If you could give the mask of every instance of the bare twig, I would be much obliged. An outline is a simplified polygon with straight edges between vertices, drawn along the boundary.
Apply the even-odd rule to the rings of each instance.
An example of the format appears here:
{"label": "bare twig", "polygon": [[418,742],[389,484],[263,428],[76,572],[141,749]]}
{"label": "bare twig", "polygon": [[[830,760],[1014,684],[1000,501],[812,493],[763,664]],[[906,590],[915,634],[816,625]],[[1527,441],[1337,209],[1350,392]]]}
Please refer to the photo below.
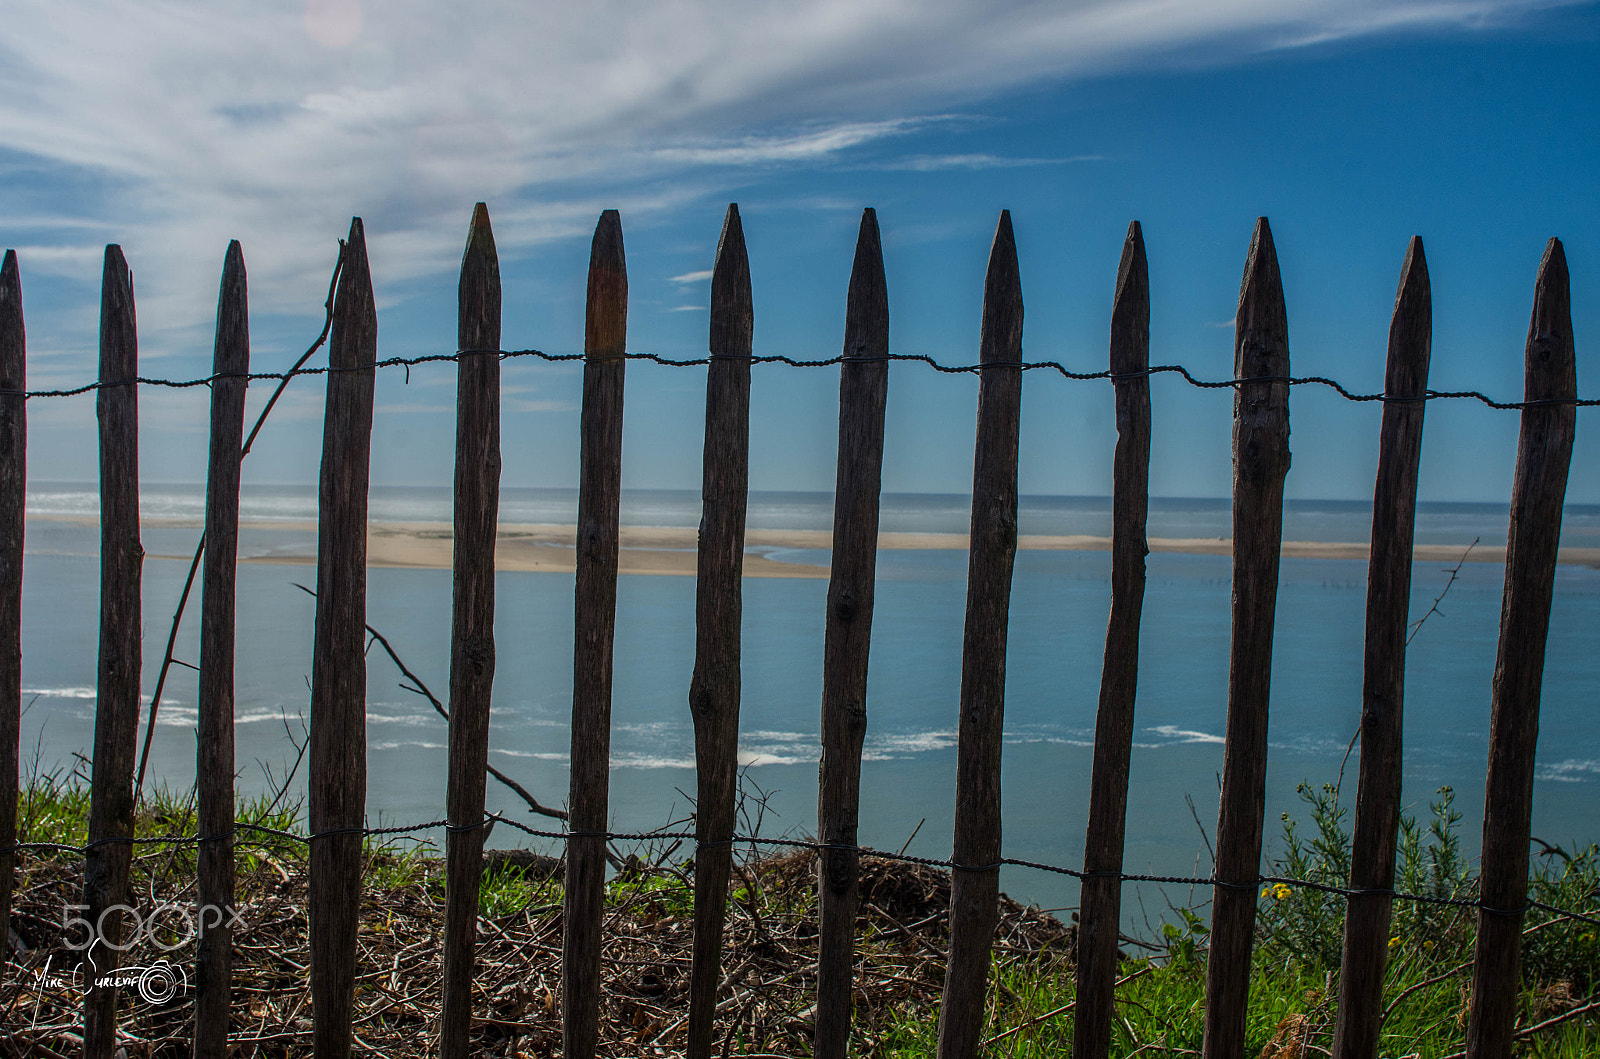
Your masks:
{"label": "bare twig", "polygon": [[1467,547],[1461,559],[1449,573],[1447,582],[1426,613],[1416,621],[1411,624],[1406,643],[1409,644],[1429,617],[1436,613],[1442,614],[1438,607],[1455,582],[1470,552],[1479,542],[1481,538],[1475,537],[1474,541]]}
{"label": "bare twig", "polygon": [[[1514,1039],[1521,1040],[1539,1032],[1583,1015],[1600,1010],[1600,997],[1596,997],[1583,1004],[1531,1026],[1516,1031]],[[1445,1057],[1443,1059],[1465,1059],[1467,1052],[1461,1051]]]}
{"label": "bare twig", "polygon": [[[204,551],[205,537],[203,532],[198,541],[172,621],[163,660],[152,696],[134,789],[136,801],[141,799],[146,767],[161,697],[169,670],[174,661],[173,653],[181,622]],[[292,378],[326,341],[331,328],[335,291],[344,260],[345,242],[340,239],[338,256],[333,270],[325,303],[325,320],[320,334],[280,381],[259,416],[241,449],[241,459],[248,454],[267,417]]]}
{"label": "bare twig", "polygon": [[1215,864],[1215,855],[1211,841],[1199,817],[1191,796],[1186,791],[1184,799],[1199,830],[1211,861]]}
{"label": "bare twig", "polygon": [[[382,647],[406,680],[410,681],[412,686],[400,685],[401,687],[423,696],[433,707],[440,717],[448,722],[449,718],[448,710],[443,704],[428,688],[418,675],[409,669],[388,640],[368,623],[365,630],[378,645]],[[502,773],[490,764],[487,768],[488,773],[519,795],[533,812],[560,820],[568,820],[568,814],[563,810],[543,805],[522,786]],[[317,592],[296,581],[295,586],[315,598]]]}

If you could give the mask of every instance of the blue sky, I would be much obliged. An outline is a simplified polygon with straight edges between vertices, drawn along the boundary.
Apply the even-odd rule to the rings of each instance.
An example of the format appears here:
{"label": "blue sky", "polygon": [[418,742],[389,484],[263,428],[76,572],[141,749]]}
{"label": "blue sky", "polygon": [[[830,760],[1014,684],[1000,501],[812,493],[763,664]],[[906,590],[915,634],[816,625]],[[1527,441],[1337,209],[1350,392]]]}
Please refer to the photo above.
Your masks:
{"label": "blue sky", "polygon": [[[442,6],[415,0],[200,4],[10,0],[0,56],[0,242],[19,249],[33,387],[75,385],[93,377],[102,246],[121,242],[136,276],[143,374],[190,378],[208,371],[218,272],[228,239],[241,238],[250,272],[255,367],[284,368],[316,334],[329,268],[351,214],[364,217],[379,303],[380,357],[453,348],[455,272],[473,202],[488,201],[502,258],[506,347],[580,351],[588,235],[601,208],[621,209],[630,269],[630,348],[681,357],[705,351],[709,271],[726,202],[739,201],[751,257],[758,351],[819,358],[836,355],[859,210],[877,208],[886,252],[893,350],[975,360],[984,265],[998,210],[1013,211],[1026,305],[1025,357],[1103,368],[1116,263],[1128,221],[1143,223],[1152,279],[1152,359],[1220,379],[1231,373],[1233,307],[1254,218],[1270,216],[1283,269],[1295,373],[1335,376],[1357,390],[1380,390],[1388,320],[1407,238],[1424,237],[1436,305],[1432,385],[1516,399],[1535,270],[1546,238],[1562,237],[1571,266],[1580,391],[1594,396],[1600,299],[1600,9],[1597,5],[1486,0],[972,3],[837,2],[536,5],[506,0]],[[886,489],[963,493],[970,483],[976,380],[897,364],[891,374]],[[1034,373],[1024,383],[1022,490],[1032,493],[1107,493],[1114,436],[1110,385]],[[751,483],[757,488],[831,489],[838,375],[766,365],[755,372]],[[699,485],[704,374],[630,364],[623,477],[630,487]],[[578,369],[506,364],[505,484],[566,487],[577,479]],[[380,378],[373,481],[448,485],[452,474],[454,369],[448,365]],[[1303,386],[1293,394],[1291,497],[1369,498],[1380,412]],[[1424,498],[1504,501],[1509,496],[1517,416],[1465,402],[1434,402],[1429,410],[1420,489]],[[1227,494],[1231,398],[1167,377],[1156,380],[1152,492],[1177,497]],[[203,479],[206,393],[142,391],[142,473],[150,482]],[[312,482],[318,470],[322,381],[296,382],[246,464],[247,481]],[[29,402],[31,477],[90,480],[96,469],[93,398]],[[1600,426],[1581,411],[1569,500],[1600,503]]]}

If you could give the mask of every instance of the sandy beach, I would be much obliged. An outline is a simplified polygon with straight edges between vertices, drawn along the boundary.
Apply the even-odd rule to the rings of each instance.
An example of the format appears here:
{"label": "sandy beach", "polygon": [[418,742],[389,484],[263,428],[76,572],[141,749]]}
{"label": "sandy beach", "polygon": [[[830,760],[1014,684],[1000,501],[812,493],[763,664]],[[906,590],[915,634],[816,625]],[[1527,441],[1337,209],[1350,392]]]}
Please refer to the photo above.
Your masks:
{"label": "sandy beach", "polygon": [[[420,522],[372,522],[368,534],[368,562],[375,567],[448,569],[452,561],[452,529],[448,524]],[[495,554],[499,570],[570,572],[575,568],[575,527],[550,524],[508,524],[500,527]],[[623,527],[621,535],[620,573],[693,576],[696,569],[697,529],[690,527]],[[830,571],[825,564],[796,562],[774,557],[774,553],[798,549],[825,550],[832,544],[830,531],[750,529],[746,536],[745,576],[826,578]],[[303,564],[315,563],[315,521],[246,521],[245,526],[254,534],[298,536],[299,544],[241,555],[241,562]],[[1366,561],[1370,551],[1366,542],[1284,541],[1282,557]],[[879,547],[899,550],[966,549],[966,534],[885,532],[879,536]],[[1081,535],[1044,536],[1024,535],[1018,539],[1021,550],[1109,551],[1109,537]],[[1226,538],[1150,538],[1150,551],[1230,556],[1233,542]],[[1418,545],[1413,552],[1416,561],[1456,563],[1465,550],[1453,545]],[[1600,568],[1600,548],[1561,548],[1560,562]],[[1478,545],[1466,557],[1469,562],[1504,562],[1504,548]],[[197,520],[151,520],[145,524],[200,529]],[[30,516],[95,525],[96,519],[77,516]],[[149,553],[147,559],[189,559],[188,555]]]}

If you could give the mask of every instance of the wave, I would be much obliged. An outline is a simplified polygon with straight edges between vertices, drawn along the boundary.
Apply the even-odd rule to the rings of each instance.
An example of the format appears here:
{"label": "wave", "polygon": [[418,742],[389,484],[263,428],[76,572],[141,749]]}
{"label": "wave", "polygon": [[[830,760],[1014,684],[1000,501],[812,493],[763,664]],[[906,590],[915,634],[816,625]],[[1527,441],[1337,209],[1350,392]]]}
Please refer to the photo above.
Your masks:
{"label": "wave", "polygon": [[1555,763],[1539,763],[1536,768],[1536,779],[1562,782],[1586,782],[1593,778],[1600,777],[1600,760],[1568,760]]}
{"label": "wave", "polygon": [[1181,729],[1173,725],[1161,725],[1144,730],[1166,738],[1168,743],[1142,744],[1147,747],[1156,748],[1174,743],[1197,743],[1224,744],[1225,740],[1223,736],[1196,730]]}
{"label": "wave", "polygon": [[569,759],[569,754],[562,752],[535,752],[490,748],[491,753],[518,758],[565,762]]}
{"label": "wave", "polygon": [[37,696],[45,698],[78,699],[92,700],[97,698],[97,690],[92,687],[75,686],[59,688],[24,688],[20,690],[23,697]]}

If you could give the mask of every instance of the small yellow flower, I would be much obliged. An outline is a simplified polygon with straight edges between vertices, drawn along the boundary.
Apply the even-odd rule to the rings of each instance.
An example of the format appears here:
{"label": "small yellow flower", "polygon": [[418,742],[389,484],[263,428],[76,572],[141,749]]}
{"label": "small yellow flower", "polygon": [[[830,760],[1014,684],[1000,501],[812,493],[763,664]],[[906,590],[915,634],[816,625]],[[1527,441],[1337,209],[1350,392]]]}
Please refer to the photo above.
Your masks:
{"label": "small yellow flower", "polygon": [[1431,950],[1434,946],[1434,940],[1430,938],[1423,941],[1423,948],[1426,950]]}
{"label": "small yellow flower", "polygon": [[1401,939],[1397,936],[1390,938],[1388,944],[1389,948],[1397,948],[1401,943]]}
{"label": "small yellow flower", "polygon": [[1272,895],[1272,887],[1265,887],[1262,891],[1260,896],[1262,900],[1266,899]]}
{"label": "small yellow flower", "polygon": [[1291,886],[1279,882],[1274,888],[1273,893],[1274,898],[1280,900],[1288,898],[1292,892]]}

